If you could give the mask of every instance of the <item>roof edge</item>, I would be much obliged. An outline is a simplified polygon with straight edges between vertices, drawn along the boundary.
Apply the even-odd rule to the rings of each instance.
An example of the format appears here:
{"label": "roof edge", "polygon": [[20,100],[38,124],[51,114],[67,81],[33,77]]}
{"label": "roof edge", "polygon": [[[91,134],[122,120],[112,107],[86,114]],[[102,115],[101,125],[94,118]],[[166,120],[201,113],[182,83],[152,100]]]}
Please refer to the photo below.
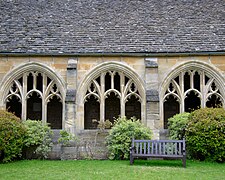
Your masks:
{"label": "roof edge", "polygon": [[96,56],[94,57],[103,56],[115,56],[126,57],[124,56],[131,57],[154,57],[171,56],[208,56],[210,55],[221,56],[225,55],[225,51],[202,51],[200,52],[89,52],[85,53],[81,52],[75,53],[36,53],[16,52],[0,52],[0,56],[18,56],[22,57],[33,56],[58,56],[62,57],[63,56],[72,57],[76,56],[77,57],[85,57]]}

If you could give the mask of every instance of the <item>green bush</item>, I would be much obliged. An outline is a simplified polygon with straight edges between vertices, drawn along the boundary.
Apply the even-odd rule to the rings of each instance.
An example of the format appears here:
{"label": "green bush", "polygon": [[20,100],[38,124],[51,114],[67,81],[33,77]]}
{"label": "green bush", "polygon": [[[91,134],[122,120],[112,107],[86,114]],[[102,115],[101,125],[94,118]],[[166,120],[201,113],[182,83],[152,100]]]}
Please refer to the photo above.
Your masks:
{"label": "green bush", "polygon": [[109,158],[112,159],[128,159],[129,155],[129,150],[131,146],[131,138],[133,137],[136,139],[151,139],[151,135],[152,135],[151,131],[140,122],[140,121],[133,118],[127,120],[124,116],[124,118],[119,118],[115,121],[114,125],[110,131],[109,130],[109,134],[106,138],[106,141],[109,152]]}
{"label": "green bush", "polygon": [[33,120],[26,120],[28,121],[24,121],[23,123],[26,129],[26,133],[24,143],[26,144],[24,144],[26,148],[25,150],[29,151],[33,151],[34,152],[29,152],[36,154],[36,157],[39,158],[46,158],[48,157],[48,153],[51,151],[52,143],[52,138],[51,138],[53,133],[49,126],[41,121]]}
{"label": "green bush", "polygon": [[25,129],[19,118],[18,118],[14,115],[4,110],[0,110],[0,161],[3,162],[8,162],[13,160],[21,156],[22,155],[23,141],[24,139]]}
{"label": "green bush", "polygon": [[69,145],[70,143],[70,141],[77,141],[78,139],[76,136],[65,130],[60,130],[60,137],[58,139],[58,143],[60,143],[65,146]]}
{"label": "green bush", "polygon": [[168,119],[168,125],[169,133],[169,137],[172,139],[182,140],[185,136],[185,130],[187,126],[189,117],[190,115],[191,114],[186,112],[184,113],[183,113],[175,115],[172,117]]}
{"label": "green bush", "polygon": [[225,110],[222,108],[203,108],[205,109],[200,109],[195,111],[191,113],[190,118],[186,131],[186,138],[188,151],[192,158],[198,159],[201,160],[210,160],[220,162],[224,162],[225,158]]}

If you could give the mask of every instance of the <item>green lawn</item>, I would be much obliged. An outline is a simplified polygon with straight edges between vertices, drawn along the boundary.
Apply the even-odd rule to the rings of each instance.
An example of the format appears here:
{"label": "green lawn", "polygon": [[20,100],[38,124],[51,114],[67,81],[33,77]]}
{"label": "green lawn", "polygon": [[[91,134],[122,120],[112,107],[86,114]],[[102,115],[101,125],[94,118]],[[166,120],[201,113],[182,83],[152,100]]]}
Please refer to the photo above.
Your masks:
{"label": "green lawn", "polygon": [[205,162],[187,161],[187,168],[182,168],[182,162],[180,161],[153,160],[149,161],[143,160],[136,160],[133,166],[129,166],[129,161],[92,160],[63,161],[33,160],[26,160],[4,164],[0,164],[0,179],[27,179],[31,180],[36,179],[91,179],[104,179],[102,180],[114,179],[118,180],[119,179],[123,180],[128,179],[139,179],[137,180],[150,179],[154,180],[161,179],[177,179],[181,180],[188,179],[192,180],[196,179],[207,180],[215,179],[222,180],[225,176],[225,164],[221,164]]}

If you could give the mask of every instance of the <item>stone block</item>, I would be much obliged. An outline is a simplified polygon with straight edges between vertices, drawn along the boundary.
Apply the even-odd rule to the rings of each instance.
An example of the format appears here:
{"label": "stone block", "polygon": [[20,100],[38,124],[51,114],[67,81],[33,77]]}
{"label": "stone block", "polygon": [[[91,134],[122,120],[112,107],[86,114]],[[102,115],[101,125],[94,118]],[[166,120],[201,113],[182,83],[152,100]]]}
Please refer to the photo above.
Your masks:
{"label": "stone block", "polygon": [[72,89],[68,89],[66,93],[66,96],[65,101],[68,102],[74,102],[75,104],[76,98],[76,90]]}
{"label": "stone block", "polygon": [[158,68],[158,58],[145,58],[145,67],[148,68]]}
{"label": "stone block", "polygon": [[215,65],[224,65],[225,63],[225,56],[211,56],[210,59],[211,59],[211,63]]}
{"label": "stone block", "polygon": [[224,65],[218,65],[217,68],[218,68],[222,71],[225,72],[225,62],[224,60]]}
{"label": "stone block", "polygon": [[149,113],[154,114],[159,114],[159,102],[149,102],[147,103],[149,107]]}
{"label": "stone block", "polygon": [[154,89],[149,89],[151,90],[147,90],[146,93],[146,98],[147,102],[158,102],[159,100],[159,94],[158,90]]}
{"label": "stone block", "polygon": [[67,64],[54,64],[53,67],[57,69],[66,69],[67,68]]}

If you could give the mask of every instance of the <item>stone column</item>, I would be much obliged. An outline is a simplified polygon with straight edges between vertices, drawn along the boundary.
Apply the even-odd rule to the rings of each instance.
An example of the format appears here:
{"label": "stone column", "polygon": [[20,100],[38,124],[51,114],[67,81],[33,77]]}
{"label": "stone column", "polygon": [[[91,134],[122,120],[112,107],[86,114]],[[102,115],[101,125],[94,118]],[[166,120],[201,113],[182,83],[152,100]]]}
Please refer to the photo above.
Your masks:
{"label": "stone column", "polygon": [[146,116],[147,122],[147,126],[152,130],[153,134],[153,139],[159,139],[159,133],[161,128],[161,124],[159,118],[159,110],[160,112],[159,105],[159,94],[158,90],[159,86],[158,77],[158,59],[156,58],[146,58],[145,60],[146,76],[145,74],[146,84],[146,112],[147,112]]}
{"label": "stone column", "polygon": [[68,60],[67,73],[67,89],[65,101],[65,129],[71,132],[71,133],[75,133],[75,127],[76,108],[75,104],[76,100],[76,95],[77,77],[77,59],[70,59]]}

